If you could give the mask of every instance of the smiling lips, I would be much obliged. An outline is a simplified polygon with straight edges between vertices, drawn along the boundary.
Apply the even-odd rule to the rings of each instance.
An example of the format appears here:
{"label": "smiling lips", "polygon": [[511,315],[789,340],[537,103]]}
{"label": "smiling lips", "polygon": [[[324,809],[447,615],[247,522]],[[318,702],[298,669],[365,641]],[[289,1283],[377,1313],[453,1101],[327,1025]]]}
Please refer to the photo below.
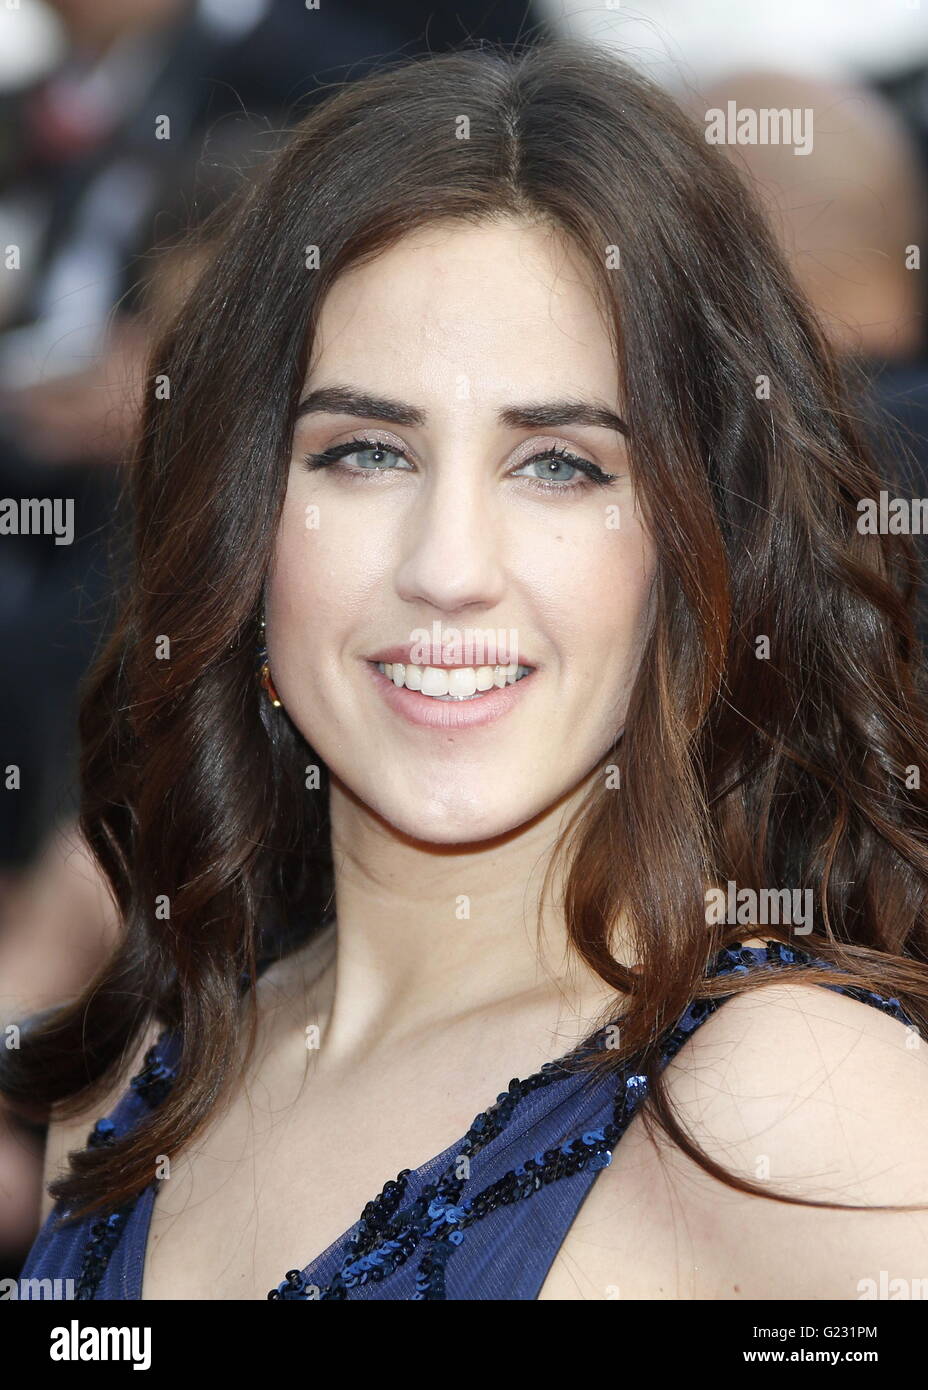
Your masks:
{"label": "smiling lips", "polygon": [[397,687],[417,692],[424,696],[446,702],[479,699],[490,691],[512,685],[529,674],[532,668],[514,663],[504,665],[469,667],[424,666],[398,662],[376,662],[377,668]]}
{"label": "smiling lips", "polygon": [[380,696],[391,711],[411,726],[450,735],[495,723],[526,698],[524,691],[532,689],[538,673],[533,668],[524,666],[478,667],[419,666],[409,663],[366,660],[365,664]]}
{"label": "smiling lips", "polygon": [[[507,646],[499,639],[462,647],[443,646],[437,641],[388,645],[368,655],[365,663],[384,702],[407,723],[423,728],[452,732],[492,724],[525,698],[524,692],[535,684],[536,666],[518,662],[513,629]],[[462,664],[461,655],[477,658],[477,664]],[[447,659],[454,654],[458,661]]]}

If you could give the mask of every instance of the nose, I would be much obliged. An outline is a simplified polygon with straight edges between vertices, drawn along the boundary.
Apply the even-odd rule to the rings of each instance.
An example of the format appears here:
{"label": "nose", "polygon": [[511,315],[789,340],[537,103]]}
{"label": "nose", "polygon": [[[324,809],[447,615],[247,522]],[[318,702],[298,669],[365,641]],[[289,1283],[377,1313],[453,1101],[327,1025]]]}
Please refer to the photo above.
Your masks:
{"label": "nose", "polygon": [[403,600],[420,605],[426,603],[440,612],[453,613],[470,606],[491,609],[504,597],[506,579],[503,518],[493,509],[494,483],[487,477],[486,460],[469,452],[467,456],[447,457],[433,468],[428,483],[404,517],[400,560],[395,577],[397,592]]}

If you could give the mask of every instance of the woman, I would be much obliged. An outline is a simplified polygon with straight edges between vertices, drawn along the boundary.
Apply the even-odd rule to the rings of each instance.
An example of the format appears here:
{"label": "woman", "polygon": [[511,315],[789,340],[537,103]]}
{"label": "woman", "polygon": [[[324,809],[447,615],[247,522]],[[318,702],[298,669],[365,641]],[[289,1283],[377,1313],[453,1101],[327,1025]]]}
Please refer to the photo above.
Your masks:
{"label": "woman", "polygon": [[71,1279],[74,1298],[858,1298],[868,1277],[915,1278],[928,1262],[923,1156],[928,1135],[928,949],[924,707],[916,685],[911,542],[858,530],[857,501],[880,491],[833,361],[741,183],[670,100],[606,53],[560,42],[514,55],[469,51],[387,69],[330,97],[223,220],[218,248],[155,355],[135,475],[135,574],[122,619],[85,698],[83,827],[118,896],[125,932],[114,958],[79,999],[31,1021],[3,1061],[3,1092],[29,1114],[55,1103],[45,1170],[56,1202],[22,1274]]}

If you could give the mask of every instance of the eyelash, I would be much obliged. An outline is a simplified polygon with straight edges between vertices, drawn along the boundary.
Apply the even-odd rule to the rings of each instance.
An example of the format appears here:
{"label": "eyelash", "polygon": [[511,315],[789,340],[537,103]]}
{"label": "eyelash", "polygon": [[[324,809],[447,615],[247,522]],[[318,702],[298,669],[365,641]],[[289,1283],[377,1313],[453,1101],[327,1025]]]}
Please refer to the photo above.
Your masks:
{"label": "eyelash", "polygon": [[[536,463],[554,459],[569,464],[585,476],[581,482],[557,482],[527,477],[519,480],[546,494],[586,491],[590,486],[605,486],[616,480],[617,475],[608,475],[591,462],[564,449],[552,447],[532,456],[521,463],[518,468],[524,468]],[[305,455],[304,464],[312,470],[321,469],[339,462],[353,453],[378,450],[409,461],[408,457],[399,449],[380,441],[363,438],[356,438],[343,444],[336,445],[320,453]],[[345,476],[359,481],[367,475],[403,470],[373,468],[369,469],[342,469]]]}

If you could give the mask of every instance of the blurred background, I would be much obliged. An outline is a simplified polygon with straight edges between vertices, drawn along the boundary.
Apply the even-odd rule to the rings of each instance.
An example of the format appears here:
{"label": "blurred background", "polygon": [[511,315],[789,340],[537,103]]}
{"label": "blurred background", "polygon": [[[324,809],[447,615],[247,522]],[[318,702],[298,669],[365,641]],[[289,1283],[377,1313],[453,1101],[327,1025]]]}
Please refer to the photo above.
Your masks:
{"label": "blurred background", "polygon": [[[812,111],[814,140],[805,154],[792,143],[725,143],[720,148],[754,184],[797,276],[839,354],[864,372],[860,403],[899,496],[928,496],[928,355],[921,253],[928,227],[928,0],[718,0],[606,0],[596,5],[560,0],[302,0],[0,0],[0,653],[0,975],[0,1027],[77,993],[99,965],[118,927],[111,903],[76,829],[76,714],[80,682],[107,630],[120,589],[123,472],[137,418],[144,362],[157,324],[177,306],[208,247],[176,244],[249,176],[333,83],[355,80],[381,60],[441,52],[478,39],[511,44],[534,37],[576,35],[614,49],[672,92],[701,124],[709,111]],[[16,1274],[37,1230],[44,1132],[0,1112],[0,1277]],[[17,533],[20,498],[73,508],[73,537]]]}

